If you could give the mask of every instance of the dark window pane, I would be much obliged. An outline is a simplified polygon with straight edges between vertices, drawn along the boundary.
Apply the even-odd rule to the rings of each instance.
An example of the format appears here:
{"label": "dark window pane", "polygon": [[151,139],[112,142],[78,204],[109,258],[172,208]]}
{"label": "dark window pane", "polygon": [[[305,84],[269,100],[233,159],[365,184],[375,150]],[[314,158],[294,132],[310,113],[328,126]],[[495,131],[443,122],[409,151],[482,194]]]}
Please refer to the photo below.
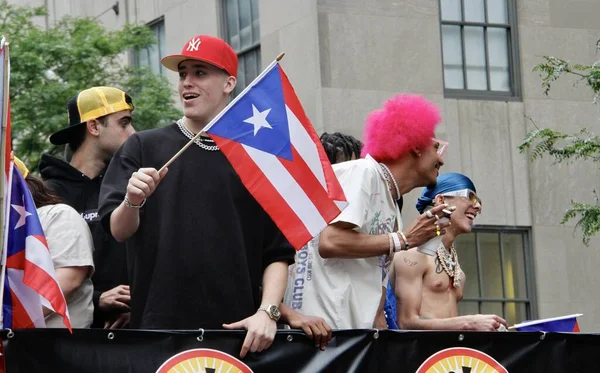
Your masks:
{"label": "dark window pane", "polygon": [[484,0],[464,0],[464,5],[465,21],[474,22],[485,22]]}
{"label": "dark window pane", "polygon": [[158,48],[156,44],[154,44],[148,48],[149,56],[149,66],[153,73],[160,73],[160,67],[159,69],[160,64],[159,60],[160,60]]}
{"label": "dark window pane", "polygon": [[496,91],[510,91],[509,57],[508,50],[508,30],[504,28],[488,28],[488,42],[490,71],[490,81],[491,90]]}
{"label": "dark window pane", "polygon": [[479,314],[479,302],[475,301],[462,301],[458,303],[458,314],[462,316],[467,315],[472,315]]}
{"label": "dark window pane", "polygon": [[236,86],[234,90],[234,96],[236,96],[246,87],[247,83],[245,79],[246,74],[245,69],[245,58],[246,54],[239,56],[237,82]]}
{"label": "dark window pane", "polygon": [[482,27],[464,27],[465,48],[467,83],[467,88],[474,90],[487,90],[487,79],[485,53],[484,34]]}
{"label": "dark window pane", "polygon": [[528,294],[527,294],[525,266],[525,259],[523,243],[523,235],[516,233],[504,233],[502,236],[504,243],[504,260],[505,282],[505,290],[506,298],[527,298]]}
{"label": "dark window pane", "polygon": [[463,291],[463,296],[466,298],[475,298],[480,297],[479,288],[479,275],[477,263],[476,245],[475,238],[475,234],[470,234],[466,235],[462,235],[458,236],[455,245],[461,267],[466,276],[466,282]]}
{"label": "dark window pane", "polygon": [[460,26],[456,26],[442,25],[442,42],[444,66],[444,76],[445,88],[450,89],[464,89],[463,70],[463,65],[462,48]]}
{"label": "dark window pane", "polygon": [[252,30],[252,43],[259,43],[260,41],[260,32],[259,13],[258,0],[251,0],[251,8]]}
{"label": "dark window pane", "polygon": [[227,30],[228,40],[230,44],[234,50],[239,51],[240,47],[239,27],[238,12],[238,0],[225,0],[225,7]]}
{"label": "dark window pane", "polygon": [[165,27],[164,22],[161,22],[156,25],[156,35],[158,43],[159,59],[159,65],[160,73],[162,74],[166,74],[166,72],[164,66],[160,62],[166,55],[166,46]]}
{"label": "dark window pane", "polygon": [[[523,231],[504,231],[500,230],[496,232],[489,230],[477,232],[477,227],[474,233],[457,237],[455,244],[461,266],[467,277],[462,301],[458,305],[459,314],[463,315],[479,313],[488,314],[495,314],[505,318],[510,325],[531,319],[531,305],[528,300],[527,283],[527,272],[532,264],[526,261],[527,239],[527,233]],[[503,249],[503,267],[500,262],[501,255],[500,242]],[[479,292],[479,276],[481,276],[482,284],[481,295]],[[479,259],[474,249],[478,244]],[[524,301],[510,301],[517,298]],[[485,300],[492,298],[499,300]],[[503,268],[505,275],[501,274]],[[478,267],[482,268],[480,273]]]}
{"label": "dark window pane", "polygon": [[482,302],[481,310],[481,314],[494,314],[501,317],[504,317],[503,313],[502,304],[501,302],[484,302],[486,301]]}
{"label": "dark window pane", "polygon": [[254,50],[249,52],[244,55],[245,69],[245,86],[251,83],[258,74],[258,70],[256,54],[256,50]]}
{"label": "dark window pane", "polygon": [[517,323],[521,323],[530,318],[527,312],[527,307],[525,303],[519,303],[507,302],[505,305],[505,319],[509,325],[513,325]]}
{"label": "dark window pane", "polygon": [[240,49],[242,50],[247,48],[252,45],[252,33],[251,10],[251,6],[250,1],[246,0],[238,0],[239,17],[240,33]]}
{"label": "dark window pane", "polygon": [[260,47],[256,49],[257,67],[258,68],[257,73],[257,75],[261,73],[263,71],[262,62],[261,51]]}
{"label": "dark window pane", "polygon": [[156,43],[146,48],[138,50],[135,57],[137,66],[148,67],[154,74],[165,74],[166,72],[161,63],[162,58],[165,56],[165,34],[164,21],[161,21],[149,26],[153,32],[156,39]]}
{"label": "dark window pane", "polygon": [[487,4],[488,22],[491,23],[497,23],[508,24],[508,17],[507,0],[487,0]]}
{"label": "dark window pane", "polygon": [[441,0],[440,4],[441,8],[441,16],[442,20],[451,21],[462,21],[461,10],[461,0]]}
{"label": "dark window pane", "polygon": [[500,258],[500,248],[499,235],[495,233],[477,233],[480,247],[480,256],[482,271],[481,275],[483,282],[482,296],[485,298],[503,298],[503,291],[502,276]]}
{"label": "dark window pane", "polygon": [[148,66],[149,64],[149,52],[147,48],[143,48],[145,49],[140,49],[137,53],[137,65],[140,66]]}

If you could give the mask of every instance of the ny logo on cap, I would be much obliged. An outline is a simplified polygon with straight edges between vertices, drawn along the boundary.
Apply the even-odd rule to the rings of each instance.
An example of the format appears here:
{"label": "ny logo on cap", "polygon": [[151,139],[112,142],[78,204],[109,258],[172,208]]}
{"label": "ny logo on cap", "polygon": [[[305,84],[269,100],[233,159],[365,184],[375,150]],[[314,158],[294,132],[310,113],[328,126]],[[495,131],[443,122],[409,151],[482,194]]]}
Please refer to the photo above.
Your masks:
{"label": "ny logo on cap", "polygon": [[198,51],[199,45],[200,47],[201,42],[200,38],[196,39],[197,38],[194,38],[190,40],[186,49],[186,51]]}

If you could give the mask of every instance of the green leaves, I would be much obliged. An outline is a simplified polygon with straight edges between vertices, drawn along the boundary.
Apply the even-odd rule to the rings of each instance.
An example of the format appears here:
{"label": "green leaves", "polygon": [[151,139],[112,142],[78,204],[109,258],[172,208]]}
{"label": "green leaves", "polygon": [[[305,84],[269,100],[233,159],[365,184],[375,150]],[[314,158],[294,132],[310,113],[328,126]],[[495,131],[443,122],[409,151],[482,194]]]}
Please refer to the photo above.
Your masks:
{"label": "green leaves", "polygon": [[600,138],[595,136],[586,129],[582,129],[578,134],[573,135],[547,129],[538,129],[529,133],[519,146],[520,153],[522,153],[531,148],[530,157],[532,161],[542,157],[546,153],[555,158],[557,163],[582,159],[596,162],[600,162]]}
{"label": "green leaves", "polygon": [[[595,163],[600,162],[600,138],[584,128],[577,134],[568,134],[548,129],[537,129],[528,133],[519,147],[520,153],[530,150],[530,157],[532,161],[542,157],[546,154],[554,158],[556,163],[579,161],[591,161]],[[583,82],[593,91],[595,104],[600,98],[600,61],[596,61],[593,65],[572,64],[566,60],[545,55],[544,62],[532,69],[541,73],[542,85],[547,96],[553,84],[556,80],[565,75],[577,76],[579,82]],[[571,207],[566,212],[561,222],[563,225],[573,219],[578,219],[574,229],[581,229],[584,244],[588,245],[591,238],[600,231],[600,206],[598,193],[594,190],[596,204],[587,204],[571,200]],[[597,43],[597,47],[600,51],[600,39]]]}
{"label": "green leaves", "polygon": [[46,14],[44,7],[26,7],[11,5],[4,1],[0,3],[0,33],[10,37],[11,78],[10,82],[11,114],[15,152],[23,159],[32,170],[36,169],[42,152],[61,154],[64,148],[52,146],[48,140],[49,135],[67,125],[66,103],[81,90],[94,86],[105,85],[118,87],[128,92],[132,98],[136,109],[133,114],[134,125],[138,130],[160,126],[178,118],[181,114],[174,106],[172,89],[165,77],[153,74],[150,70],[128,66],[126,62],[135,50],[153,45],[156,41],[151,30],[144,25],[129,24],[118,30],[108,30],[93,19],[66,17],[44,29],[37,26]]}
{"label": "green leaves", "polygon": [[[582,81],[591,88],[595,94],[594,101],[596,102],[600,97],[600,61],[598,61],[592,65],[571,64],[569,61],[551,56],[543,56],[545,62],[534,67],[533,71],[541,72],[542,82],[542,86],[546,95],[548,95],[553,82],[563,75],[572,75],[577,76],[579,81]],[[598,44],[600,50],[600,40]]]}
{"label": "green leaves", "polygon": [[568,209],[560,223],[564,224],[570,220],[580,216],[579,221],[575,224],[575,229],[580,228],[582,232],[584,244],[588,245],[590,240],[596,233],[600,231],[600,205],[597,192],[594,190],[593,192],[595,196],[596,203],[595,205],[585,204],[571,200],[572,207]]}

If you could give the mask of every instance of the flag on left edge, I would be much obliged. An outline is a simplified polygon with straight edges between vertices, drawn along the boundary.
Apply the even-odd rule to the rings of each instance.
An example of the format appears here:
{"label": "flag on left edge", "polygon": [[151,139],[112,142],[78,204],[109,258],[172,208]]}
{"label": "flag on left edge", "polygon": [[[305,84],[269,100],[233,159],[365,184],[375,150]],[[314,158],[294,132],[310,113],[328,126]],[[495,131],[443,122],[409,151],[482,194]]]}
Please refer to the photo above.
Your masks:
{"label": "flag on left edge", "polygon": [[[2,327],[12,329],[46,327],[42,307],[42,305],[62,316],[64,325],[71,331],[71,326],[65,298],[57,281],[53,263],[33,199],[25,181],[11,160],[12,147],[10,139],[10,114],[2,113],[6,121],[5,145],[4,206],[4,238],[2,256],[4,283],[2,305]],[[8,83],[6,74],[2,71],[0,88]],[[2,47],[0,60],[4,70],[4,64],[6,49]],[[10,99],[4,96],[5,89],[1,89],[3,108],[8,108],[4,103]]]}

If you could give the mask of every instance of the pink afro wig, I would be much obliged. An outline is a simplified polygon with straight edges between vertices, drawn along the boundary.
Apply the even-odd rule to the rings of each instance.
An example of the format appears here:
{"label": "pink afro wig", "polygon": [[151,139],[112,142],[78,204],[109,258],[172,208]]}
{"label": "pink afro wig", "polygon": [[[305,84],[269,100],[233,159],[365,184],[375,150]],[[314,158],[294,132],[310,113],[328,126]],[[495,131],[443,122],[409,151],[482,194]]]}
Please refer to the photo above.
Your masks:
{"label": "pink afro wig", "polygon": [[441,119],[438,108],[431,102],[419,95],[399,94],[388,100],[381,109],[374,110],[368,115],[363,137],[364,145],[362,149],[362,156],[369,154],[379,162],[397,159],[414,149],[421,149],[430,144],[434,134],[436,126],[440,123]]}

